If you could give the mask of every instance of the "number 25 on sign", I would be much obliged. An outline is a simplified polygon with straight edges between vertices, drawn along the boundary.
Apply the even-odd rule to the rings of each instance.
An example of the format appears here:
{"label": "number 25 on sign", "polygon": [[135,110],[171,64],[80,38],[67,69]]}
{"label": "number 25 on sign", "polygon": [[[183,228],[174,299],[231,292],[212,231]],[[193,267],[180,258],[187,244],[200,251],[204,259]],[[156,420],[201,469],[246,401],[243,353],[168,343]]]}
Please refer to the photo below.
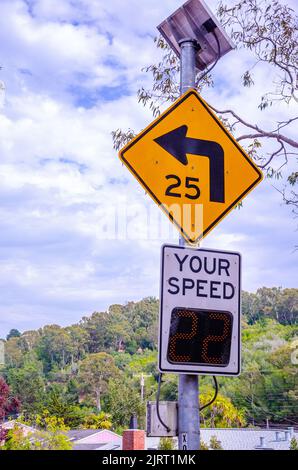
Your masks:
{"label": "number 25 on sign", "polygon": [[195,90],[190,90],[179,99],[166,111],[120,151],[119,155],[121,160],[179,230],[183,237],[190,243],[195,243],[203,237],[251,191],[262,180],[262,173],[231,135]]}

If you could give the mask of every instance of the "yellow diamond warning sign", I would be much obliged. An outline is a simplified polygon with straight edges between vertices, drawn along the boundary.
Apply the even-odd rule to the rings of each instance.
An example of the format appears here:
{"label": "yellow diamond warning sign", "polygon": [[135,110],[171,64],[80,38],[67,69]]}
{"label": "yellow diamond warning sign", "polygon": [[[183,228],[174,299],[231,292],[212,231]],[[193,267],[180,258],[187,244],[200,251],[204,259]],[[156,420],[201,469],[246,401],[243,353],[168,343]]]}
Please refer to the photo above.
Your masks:
{"label": "yellow diamond warning sign", "polygon": [[190,243],[195,243],[203,237],[221,220],[261,181],[263,176],[260,170],[219,120],[206,103],[195,90],[190,90],[182,96],[167,110],[120,151],[119,155],[121,160],[181,232],[182,236]]}

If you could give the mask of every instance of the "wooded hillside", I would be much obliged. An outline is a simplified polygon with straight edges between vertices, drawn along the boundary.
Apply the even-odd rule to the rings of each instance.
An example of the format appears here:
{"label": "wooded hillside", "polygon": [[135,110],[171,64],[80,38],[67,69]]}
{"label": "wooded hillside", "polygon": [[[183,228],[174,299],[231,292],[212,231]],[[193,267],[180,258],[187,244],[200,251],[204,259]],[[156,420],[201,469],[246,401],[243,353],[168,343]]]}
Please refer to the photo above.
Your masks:
{"label": "wooded hillside", "polygon": [[[63,328],[57,325],[48,325],[37,330],[20,333],[14,329],[8,334],[6,344],[6,364],[1,373],[10,388],[12,395],[20,400],[22,412],[29,418],[46,410],[50,415],[63,418],[70,427],[111,427],[118,430],[128,425],[131,414],[136,411],[143,425],[145,414],[145,401],[154,399],[157,387],[156,355],[158,322],[158,301],[152,297],[136,302],[130,302],[125,305],[113,305],[105,312],[95,312],[89,317],[85,317],[77,324]],[[220,394],[214,405],[203,413],[202,426],[244,426],[250,424],[263,424],[267,419],[273,423],[297,424],[298,408],[297,357],[294,340],[298,335],[298,289],[261,288],[255,294],[243,292],[242,298],[243,310],[242,333],[243,370],[240,378],[219,378]],[[165,375],[162,390],[162,399],[175,399],[177,394],[177,378],[173,375]],[[200,398],[203,404],[213,394],[211,377],[201,378]],[[140,379],[143,373],[145,377],[145,398],[141,402]]]}

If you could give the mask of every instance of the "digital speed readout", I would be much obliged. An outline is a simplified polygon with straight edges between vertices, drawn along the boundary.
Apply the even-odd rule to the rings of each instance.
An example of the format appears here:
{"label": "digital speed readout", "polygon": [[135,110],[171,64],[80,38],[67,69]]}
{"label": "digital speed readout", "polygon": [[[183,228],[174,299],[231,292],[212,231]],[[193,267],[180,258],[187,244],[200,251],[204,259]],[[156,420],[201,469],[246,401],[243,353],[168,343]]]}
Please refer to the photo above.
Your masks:
{"label": "digital speed readout", "polygon": [[226,311],[218,311],[182,308],[174,308],[171,315],[170,329],[167,356],[168,361],[173,364],[192,364],[209,365],[223,367],[229,364],[231,347],[233,321],[233,317],[231,313]]}

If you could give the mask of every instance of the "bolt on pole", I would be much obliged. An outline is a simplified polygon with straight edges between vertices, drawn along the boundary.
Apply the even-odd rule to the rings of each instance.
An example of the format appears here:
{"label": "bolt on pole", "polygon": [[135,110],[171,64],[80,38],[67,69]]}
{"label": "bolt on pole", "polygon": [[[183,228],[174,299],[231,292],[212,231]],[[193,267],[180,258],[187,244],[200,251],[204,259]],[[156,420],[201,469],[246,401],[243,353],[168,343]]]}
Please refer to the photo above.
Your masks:
{"label": "bolt on pole", "polygon": [[[197,375],[179,374],[178,397],[178,434],[179,450],[199,450],[200,446],[200,426],[199,403],[199,381]],[[195,88],[195,78],[196,74],[195,57],[198,47],[198,43],[196,39],[187,38],[182,40],[178,43],[181,48],[180,75],[180,91],[181,95],[191,88]],[[181,235],[178,242],[183,247],[186,243]]]}

